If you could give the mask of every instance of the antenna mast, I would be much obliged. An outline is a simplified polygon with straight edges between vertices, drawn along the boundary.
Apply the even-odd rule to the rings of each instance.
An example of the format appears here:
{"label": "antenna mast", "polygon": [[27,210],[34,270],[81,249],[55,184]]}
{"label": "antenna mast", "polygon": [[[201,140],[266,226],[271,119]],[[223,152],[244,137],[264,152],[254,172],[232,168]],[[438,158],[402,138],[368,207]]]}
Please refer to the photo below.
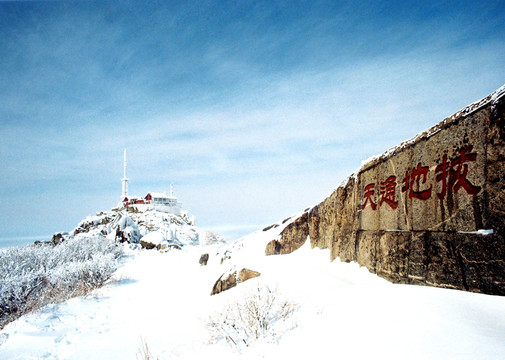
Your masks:
{"label": "antenna mast", "polygon": [[121,201],[123,201],[128,195],[128,187],[127,168],[126,153],[126,149],[124,149],[124,174],[122,180],[121,178],[122,184],[122,192]]}

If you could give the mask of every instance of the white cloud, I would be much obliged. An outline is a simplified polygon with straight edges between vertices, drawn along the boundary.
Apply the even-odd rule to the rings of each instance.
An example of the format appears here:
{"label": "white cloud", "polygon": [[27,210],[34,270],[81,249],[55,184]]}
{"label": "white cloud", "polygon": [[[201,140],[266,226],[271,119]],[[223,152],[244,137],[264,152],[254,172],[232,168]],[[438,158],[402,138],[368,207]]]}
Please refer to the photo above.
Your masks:
{"label": "white cloud", "polygon": [[[367,31],[354,39],[339,35],[340,26],[360,22],[354,18],[343,24],[353,9],[344,9],[333,19],[300,21],[300,26],[283,28],[272,34],[250,24],[240,29],[239,22],[227,24],[222,38],[208,43],[192,36],[201,28],[184,28],[180,33],[132,34],[115,23],[111,25],[102,15],[51,19],[39,25],[48,33],[21,34],[13,43],[13,56],[28,56],[29,66],[1,85],[2,145],[0,152],[4,173],[2,184],[5,191],[33,184],[34,179],[60,184],[74,200],[91,201],[90,192],[118,184],[122,171],[122,149],[127,147],[132,191],[146,191],[148,187],[167,187],[171,180],[181,189],[181,196],[205,223],[213,226],[270,222],[320,201],[349,173],[360,165],[362,159],[381,152],[414,135],[501,86],[505,75],[504,63],[505,45],[500,41],[463,42],[467,34],[452,26],[433,28],[430,23],[405,28],[406,23],[393,24],[379,33],[386,37],[382,42],[378,34]],[[172,30],[182,15],[177,13],[166,25]],[[275,51],[277,64],[267,62]],[[152,53],[144,54],[147,43],[153,47]],[[372,24],[362,24],[365,30],[373,29]],[[90,20],[94,26],[80,27]],[[8,56],[10,66],[16,62]]]}

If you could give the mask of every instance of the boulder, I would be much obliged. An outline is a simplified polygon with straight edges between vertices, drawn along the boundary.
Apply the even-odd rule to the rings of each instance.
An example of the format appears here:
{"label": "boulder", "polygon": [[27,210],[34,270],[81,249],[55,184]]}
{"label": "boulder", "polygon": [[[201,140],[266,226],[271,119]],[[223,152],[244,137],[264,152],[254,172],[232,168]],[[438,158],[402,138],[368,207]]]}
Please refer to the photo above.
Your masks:
{"label": "boulder", "polygon": [[164,237],[162,233],[157,231],[154,231],[147,234],[140,239],[140,243],[142,247],[143,248],[148,249],[152,249],[156,248],[159,249],[159,247],[164,240]]}
{"label": "boulder", "polygon": [[74,236],[80,233],[86,232],[88,230],[82,227],[78,227],[74,230],[73,234]]}
{"label": "boulder", "polygon": [[225,277],[224,276],[225,274],[221,275],[219,279],[215,283],[211,292],[211,295],[214,295],[220,293],[236,286],[237,284],[237,273],[236,271],[232,273]]}
{"label": "boulder", "polygon": [[266,255],[288,254],[300,248],[305,242],[309,233],[309,225],[308,220],[309,214],[306,212],[290,224],[281,232],[281,240],[273,240],[268,243],[265,250]]}
{"label": "boulder", "polygon": [[62,233],[55,233],[52,238],[50,244],[54,246],[61,244],[65,239]]}
{"label": "boulder", "polygon": [[265,251],[265,255],[276,255],[280,254],[281,245],[279,241],[277,240],[271,240],[267,245]]}
{"label": "boulder", "polygon": [[226,274],[221,275],[214,285],[213,290],[212,288],[211,295],[218,294],[234,287],[238,284],[261,275],[260,273],[249,269],[243,268],[239,272],[235,271],[231,272],[226,277]]}
{"label": "boulder", "polygon": [[207,253],[203,254],[202,254],[199,261],[199,264],[203,266],[206,266],[209,258],[209,254]]}
{"label": "boulder", "polygon": [[147,241],[141,240],[140,243],[142,248],[149,250],[152,249],[157,248],[157,245]]}
{"label": "boulder", "polygon": [[258,277],[261,275],[260,273],[255,271],[244,268],[239,272],[238,277],[238,282],[241,283],[253,278]]}
{"label": "boulder", "polygon": [[119,225],[116,229],[115,237],[116,241],[119,241],[120,243],[129,242],[123,231],[121,231]]}

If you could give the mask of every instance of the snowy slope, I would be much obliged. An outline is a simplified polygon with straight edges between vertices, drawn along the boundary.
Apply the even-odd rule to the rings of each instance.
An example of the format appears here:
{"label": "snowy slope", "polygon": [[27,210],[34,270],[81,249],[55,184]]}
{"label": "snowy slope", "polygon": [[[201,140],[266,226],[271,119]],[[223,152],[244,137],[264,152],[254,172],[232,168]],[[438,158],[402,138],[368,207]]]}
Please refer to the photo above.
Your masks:
{"label": "snowy slope", "polygon": [[[368,359],[505,359],[505,298],[445,289],[391,284],[355,264],[328,261],[327,250],[311,249],[308,243],[292,254],[266,257],[264,251],[266,243],[276,237],[286,224],[265,231],[259,231],[228,245],[222,244],[187,246],[180,251],[162,253],[155,251],[141,251],[115,274],[115,281],[85,297],[75,298],[61,304],[47,306],[37,313],[29,314],[6,326],[0,334],[0,359],[135,359],[144,339],[155,359],[193,359],[197,357],[215,359],[341,358]],[[286,332],[282,333],[273,341],[261,341],[236,350],[224,342],[209,344],[209,333],[205,323],[210,315],[220,312],[252,290],[267,285],[277,291],[278,296],[288,299],[297,306]],[[211,289],[218,277],[233,267],[246,267],[261,272],[261,276],[215,296],[210,296]],[[198,260],[202,253],[210,254],[208,266],[200,266]]]}

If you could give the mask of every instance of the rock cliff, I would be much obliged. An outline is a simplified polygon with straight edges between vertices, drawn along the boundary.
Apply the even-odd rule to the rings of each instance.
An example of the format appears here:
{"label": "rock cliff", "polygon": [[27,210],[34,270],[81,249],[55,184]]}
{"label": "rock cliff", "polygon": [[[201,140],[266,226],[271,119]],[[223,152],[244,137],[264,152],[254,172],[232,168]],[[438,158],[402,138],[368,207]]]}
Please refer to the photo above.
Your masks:
{"label": "rock cliff", "polygon": [[330,248],[331,260],[354,261],[380,276],[397,283],[421,284],[494,294],[505,295],[505,86],[489,96],[465,108],[426,131],[364,164],[359,171],[351,176],[326,199],[291,223],[283,231],[280,239],[270,242],[266,249],[266,255],[288,253],[300,247],[309,235],[312,247]]}

